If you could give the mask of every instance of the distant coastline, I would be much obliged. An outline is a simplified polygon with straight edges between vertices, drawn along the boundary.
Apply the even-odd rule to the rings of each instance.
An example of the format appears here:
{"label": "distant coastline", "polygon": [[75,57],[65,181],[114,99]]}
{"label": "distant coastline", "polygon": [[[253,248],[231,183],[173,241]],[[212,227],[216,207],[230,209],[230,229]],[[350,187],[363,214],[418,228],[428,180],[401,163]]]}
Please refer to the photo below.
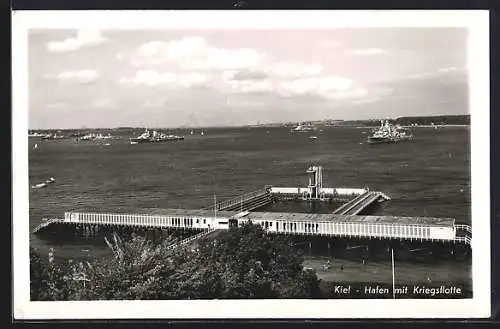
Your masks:
{"label": "distant coastline", "polygon": [[470,115],[439,115],[435,116],[422,116],[389,118],[383,118],[360,120],[338,120],[330,119],[296,122],[261,123],[250,125],[241,125],[227,126],[223,125],[190,127],[185,125],[177,127],[133,127],[129,126],[113,127],[109,127],[61,128],[29,129],[30,132],[74,131],[88,131],[111,130],[115,131],[128,130],[139,130],[147,128],[161,130],[185,130],[228,129],[258,127],[268,128],[277,127],[292,127],[300,123],[304,125],[319,126],[328,126],[335,127],[339,126],[352,127],[375,127],[380,125],[380,120],[387,120],[392,123],[407,127],[432,127],[436,126],[441,127],[461,127],[470,126]]}

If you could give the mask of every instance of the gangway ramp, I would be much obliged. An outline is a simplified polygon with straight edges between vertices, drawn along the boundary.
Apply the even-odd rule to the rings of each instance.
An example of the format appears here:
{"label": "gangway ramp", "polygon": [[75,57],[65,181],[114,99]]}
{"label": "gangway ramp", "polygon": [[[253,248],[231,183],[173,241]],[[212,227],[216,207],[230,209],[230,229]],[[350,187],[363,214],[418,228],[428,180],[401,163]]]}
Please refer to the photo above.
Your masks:
{"label": "gangway ramp", "polygon": [[176,243],[170,244],[167,248],[167,250],[172,250],[182,246],[184,246],[190,243],[192,243],[204,237],[206,237],[217,232],[218,232],[222,230],[212,228],[212,229],[205,230],[193,236],[184,239]]}
{"label": "gangway ramp", "polygon": [[332,214],[341,215],[357,215],[367,208],[375,202],[382,200],[387,200],[390,198],[381,192],[372,191],[368,191],[358,196],[335,210]]}

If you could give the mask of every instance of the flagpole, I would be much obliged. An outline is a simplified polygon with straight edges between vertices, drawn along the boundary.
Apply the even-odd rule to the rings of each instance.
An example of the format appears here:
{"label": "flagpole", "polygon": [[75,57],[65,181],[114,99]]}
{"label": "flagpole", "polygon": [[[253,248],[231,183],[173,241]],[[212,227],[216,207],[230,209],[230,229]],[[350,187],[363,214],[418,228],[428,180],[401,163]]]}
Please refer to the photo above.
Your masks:
{"label": "flagpole", "polygon": [[393,299],[395,299],[395,273],[394,256],[394,252],[393,248],[391,248],[391,252],[392,266],[392,277],[393,295]]}
{"label": "flagpole", "polygon": [[214,193],[214,217],[216,220],[217,212],[217,207],[216,196]]}

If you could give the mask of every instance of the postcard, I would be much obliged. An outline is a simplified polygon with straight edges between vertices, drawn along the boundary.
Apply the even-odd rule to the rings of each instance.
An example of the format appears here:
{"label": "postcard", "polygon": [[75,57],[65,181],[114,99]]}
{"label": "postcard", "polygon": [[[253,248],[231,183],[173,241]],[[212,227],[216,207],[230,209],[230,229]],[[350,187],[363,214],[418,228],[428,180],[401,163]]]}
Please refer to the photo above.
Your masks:
{"label": "postcard", "polygon": [[14,317],[18,319],[101,319],[382,318],[484,318],[490,315],[489,16],[485,11],[41,11],[13,12],[13,243]]}

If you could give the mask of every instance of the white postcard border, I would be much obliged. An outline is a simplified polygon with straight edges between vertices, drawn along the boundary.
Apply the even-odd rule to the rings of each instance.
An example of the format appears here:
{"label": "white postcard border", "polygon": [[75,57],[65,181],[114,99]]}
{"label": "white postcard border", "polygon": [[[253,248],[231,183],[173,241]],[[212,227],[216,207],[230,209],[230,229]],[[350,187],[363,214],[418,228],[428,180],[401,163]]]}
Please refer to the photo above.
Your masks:
{"label": "white postcard border", "polygon": [[[13,224],[13,260],[14,318],[19,319],[82,319],[99,318],[103,319],[164,318],[178,319],[193,318],[446,318],[489,317],[491,308],[490,275],[490,208],[489,63],[489,12],[485,10],[469,11],[421,11],[130,11],[19,11],[13,13],[12,45],[13,77],[13,109],[12,113],[13,149]],[[29,302],[29,219],[28,144],[28,69],[27,34],[29,29],[36,28],[72,29],[81,28],[118,29],[192,29],[196,28],[215,29],[278,29],[321,29],[359,27],[398,27],[468,27],[470,32],[469,41],[469,66],[471,129],[471,146],[472,224],[475,234],[472,260],[473,268],[473,299],[452,299],[419,300],[415,299],[375,300],[258,300],[122,301],[61,302]]]}

